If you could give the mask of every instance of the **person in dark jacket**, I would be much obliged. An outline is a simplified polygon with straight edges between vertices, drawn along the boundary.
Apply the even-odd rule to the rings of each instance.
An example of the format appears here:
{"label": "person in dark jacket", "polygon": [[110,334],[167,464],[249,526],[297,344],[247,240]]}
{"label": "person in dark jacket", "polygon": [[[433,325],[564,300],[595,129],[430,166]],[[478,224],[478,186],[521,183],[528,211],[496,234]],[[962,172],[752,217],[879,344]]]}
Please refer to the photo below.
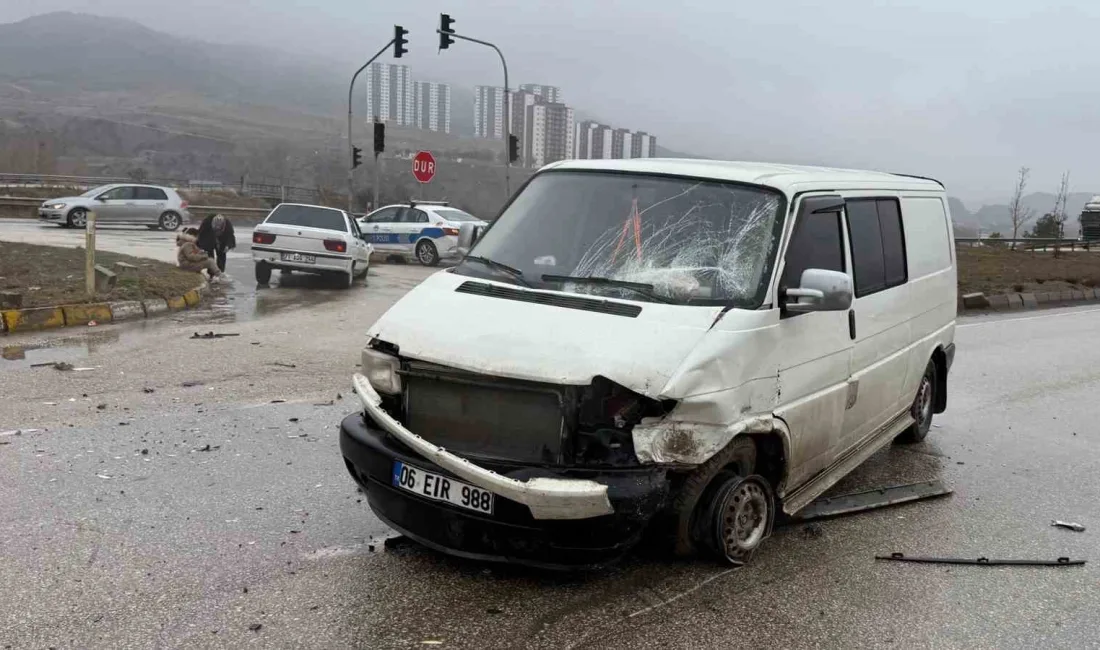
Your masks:
{"label": "person in dark jacket", "polygon": [[211,258],[215,259],[218,267],[221,271],[225,271],[227,251],[235,248],[236,242],[232,224],[227,218],[219,214],[206,217],[202,222],[198,230],[197,244],[199,248],[206,252]]}

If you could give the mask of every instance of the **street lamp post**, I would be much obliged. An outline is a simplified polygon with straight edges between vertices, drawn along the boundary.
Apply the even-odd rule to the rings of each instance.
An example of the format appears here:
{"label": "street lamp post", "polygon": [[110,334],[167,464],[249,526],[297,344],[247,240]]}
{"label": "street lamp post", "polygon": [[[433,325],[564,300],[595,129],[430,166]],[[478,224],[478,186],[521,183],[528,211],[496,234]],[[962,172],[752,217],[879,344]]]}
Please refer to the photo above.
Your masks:
{"label": "street lamp post", "polygon": [[353,91],[355,82],[358,76],[379,57],[386,52],[395,41],[392,39],[355,72],[349,85],[348,102],[348,144],[349,148],[348,187],[348,214],[352,213],[353,209],[354,193],[353,187],[354,183],[354,170],[357,165],[352,133],[353,121],[352,107],[353,103]]}

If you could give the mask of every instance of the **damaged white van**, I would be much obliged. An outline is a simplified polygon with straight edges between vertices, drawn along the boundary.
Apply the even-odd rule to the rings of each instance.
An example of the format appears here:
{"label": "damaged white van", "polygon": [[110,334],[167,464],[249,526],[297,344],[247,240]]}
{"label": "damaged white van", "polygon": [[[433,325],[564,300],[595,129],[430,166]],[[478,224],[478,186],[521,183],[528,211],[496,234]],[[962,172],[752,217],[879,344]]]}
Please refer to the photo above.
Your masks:
{"label": "damaged white van", "polygon": [[558,162],[542,169],[520,190],[457,267],[439,272],[408,293],[372,326],[354,387],[365,408],[342,421],[340,445],[347,467],[381,520],[426,546],[457,555],[555,567],[594,566],[616,559],[649,532],[666,533],[680,553],[705,552],[731,564],[743,564],[769,535],[778,510],[795,513],[890,441],[916,442],[926,437],[934,413],[945,411],[957,307],[953,238],[945,189],[934,180],[888,173],[697,160],[633,159]]}

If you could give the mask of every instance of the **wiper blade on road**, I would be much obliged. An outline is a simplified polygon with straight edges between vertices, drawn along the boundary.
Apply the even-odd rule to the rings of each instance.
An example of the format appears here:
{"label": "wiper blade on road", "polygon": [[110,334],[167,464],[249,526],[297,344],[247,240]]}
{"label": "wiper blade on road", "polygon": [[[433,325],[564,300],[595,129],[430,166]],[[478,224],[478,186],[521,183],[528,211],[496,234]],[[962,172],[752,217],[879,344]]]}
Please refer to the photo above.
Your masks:
{"label": "wiper blade on road", "polygon": [[510,266],[489,258],[478,256],[467,255],[463,258],[463,262],[468,261],[472,261],[479,262],[486,266],[509,274],[525,286],[530,287],[531,285],[526,280],[522,271]]}
{"label": "wiper blade on road", "polygon": [[543,274],[540,279],[547,282],[554,282],[599,285],[631,290],[656,302],[667,303],[672,302],[668,299],[656,294],[654,284],[640,283],[595,276],[576,276]]}

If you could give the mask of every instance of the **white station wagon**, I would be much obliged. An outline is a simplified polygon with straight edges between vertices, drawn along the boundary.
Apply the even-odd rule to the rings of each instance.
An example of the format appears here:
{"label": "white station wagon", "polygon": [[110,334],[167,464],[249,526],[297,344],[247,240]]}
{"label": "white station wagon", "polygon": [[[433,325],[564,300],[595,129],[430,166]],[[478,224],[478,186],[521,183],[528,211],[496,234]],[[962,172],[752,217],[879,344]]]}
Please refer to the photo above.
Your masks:
{"label": "white station wagon", "polygon": [[364,239],[355,220],[342,210],[320,206],[284,203],[274,208],[260,225],[254,228],[251,247],[257,283],[267,285],[274,269],[290,272],[296,271],[334,277],[343,288],[351,287],[355,279],[363,277],[368,273],[372,245]]}
{"label": "white station wagon", "polygon": [[526,184],[458,266],[426,278],[372,325],[353,386],[364,408],[342,421],[340,444],[345,463],[380,519],[427,546],[463,556],[554,566],[598,565],[615,559],[655,527],[683,553],[701,550],[730,565],[744,564],[769,535],[778,510],[796,513],[885,445],[924,440],[934,415],[947,409],[947,376],[954,360],[957,289],[952,230],[945,188],[934,180],[887,173],[722,161],[638,159],[565,161],[544,167]]}

